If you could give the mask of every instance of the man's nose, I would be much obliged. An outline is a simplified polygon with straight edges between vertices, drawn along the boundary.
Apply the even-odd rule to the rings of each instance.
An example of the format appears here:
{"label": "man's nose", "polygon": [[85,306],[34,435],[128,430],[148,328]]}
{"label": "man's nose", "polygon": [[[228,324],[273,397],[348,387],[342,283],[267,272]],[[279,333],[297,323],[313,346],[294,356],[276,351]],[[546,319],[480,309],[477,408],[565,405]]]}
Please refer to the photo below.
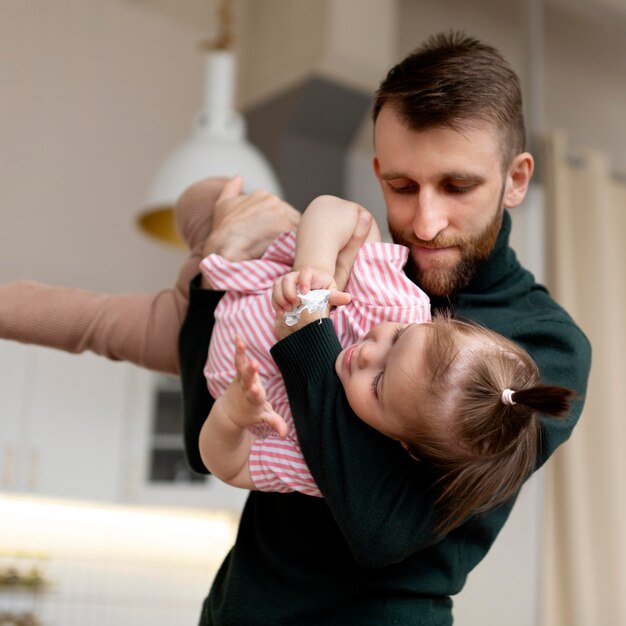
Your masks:
{"label": "man's nose", "polygon": [[417,238],[423,241],[432,241],[441,232],[447,227],[448,223],[445,200],[432,191],[422,189],[416,198],[412,227],[413,231]]}

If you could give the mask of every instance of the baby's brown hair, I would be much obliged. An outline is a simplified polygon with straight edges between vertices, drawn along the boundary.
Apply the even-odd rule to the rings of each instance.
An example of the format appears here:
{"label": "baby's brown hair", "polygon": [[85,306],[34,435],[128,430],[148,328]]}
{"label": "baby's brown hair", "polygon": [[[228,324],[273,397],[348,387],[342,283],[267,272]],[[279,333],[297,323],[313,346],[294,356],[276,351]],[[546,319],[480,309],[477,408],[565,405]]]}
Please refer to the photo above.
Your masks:
{"label": "baby's brown hair", "polygon": [[420,383],[424,391],[419,404],[412,409],[419,418],[406,420],[407,426],[403,444],[412,456],[429,464],[436,474],[437,503],[440,513],[437,531],[445,534],[471,515],[487,511],[510,499],[534,469],[540,443],[540,414],[561,419],[566,418],[574,392],[564,387],[542,384],[537,365],[524,349],[501,335],[472,322],[441,316],[433,319],[425,354],[426,379]]}

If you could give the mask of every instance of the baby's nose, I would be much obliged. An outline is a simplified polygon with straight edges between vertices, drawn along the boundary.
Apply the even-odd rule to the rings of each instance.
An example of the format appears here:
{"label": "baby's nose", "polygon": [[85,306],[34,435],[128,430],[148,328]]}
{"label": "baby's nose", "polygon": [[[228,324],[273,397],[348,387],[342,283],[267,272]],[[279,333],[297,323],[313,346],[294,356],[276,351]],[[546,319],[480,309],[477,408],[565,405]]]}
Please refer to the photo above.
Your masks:
{"label": "baby's nose", "polygon": [[369,366],[375,365],[379,358],[376,342],[371,340],[367,340],[362,346],[359,355],[359,364],[361,368]]}

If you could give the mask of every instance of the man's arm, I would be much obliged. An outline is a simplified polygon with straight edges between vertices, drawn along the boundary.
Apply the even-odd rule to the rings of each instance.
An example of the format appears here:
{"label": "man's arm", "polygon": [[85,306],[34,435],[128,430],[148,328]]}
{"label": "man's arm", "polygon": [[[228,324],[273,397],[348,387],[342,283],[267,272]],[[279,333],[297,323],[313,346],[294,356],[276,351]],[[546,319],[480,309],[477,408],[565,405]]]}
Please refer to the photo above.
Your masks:
{"label": "man's arm", "polygon": [[[433,531],[435,524],[434,495],[431,490],[433,480],[425,466],[412,460],[399,444],[368,426],[355,415],[348,403],[340,383],[334,372],[334,362],[341,349],[329,319],[311,324],[276,344],[272,350],[272,354],[284,377],[301,447],[308,465],[356,561],[364,567],[382,567],[399,561],[438,540]],[[315,359],[302,359],[302,354],[315,355]]]}
{"label": "man's arm", "polygon": [[[357,562],[366,567],[381,567],[398,561],[435,541],[433,498],[429,490],[433,481],[424,466],[418,466],[398,444],[365,424],[352,412],[335,371],[334,362],[341,348],[329,319],[307,325],[311,317],[286,330],[277,317],[276,331],[282,338],[297,329],[303,329],[273,347],[272,354],[284,377],[301,446],[308,465],[324,496]],[[377,248],[366,251],[367,261],[363,259],[352,278],[359,293],[370,293],[363,281],[372,280],[370,262],[377,268],[380,263],[410,285],[411,291],[402,291],[395,282],[399,307],[390,307],[388,296],[379,301],[374,293],[371,302],[361,304],[369,308],[384,304],[385,316],[402,319],[410,309],[411,321],[429,319],[428,299],[401,272],[404,256],[398,249]],[[367,232],[363,224],[352,219],[351,255],[342,261],[345,270],[351,268]],[[316,222],[323,230],[333,230],[331,214]],[[316,248],[314,236],[303,257],[307,262],[314,257]],[[306,224],[306,212],[297,233],[316,232]],[[319,213],[313,213],[313,218],[334,207],[324,199]],[[335,258],[337,246],[345,245],[345,232],[333,243]]]}
{"label": "man's arm", "polygon": [[[308,465],[357,561],[365,566],[380,567],[396,562],[438,540],[433,531],[437,519],[435,505],[436,493],[433,489],[433,479],[424,463],[415,463],[392,441],[360,422],[347,403],[342,403],[332,367],[340,347],[329,353],[333,338],[327,323],[310,325],[277,344],[271,351],[284,377],[301,446]],[[553,307],[544,307],[540,300],[535,300],[533,318],[502,316],[497,330],[523,345],[540,365],[542,379],[551,384],[567,385],[576,390],[581,400],[572,407],[572,414],[566,421],[541,417],[541,448],[538,452],[538,467],[546,460],[556,447],[568,438],[580,414],[589,369],[590,353],[588,341],[567,315]],[[326,360],[326,367],[315,368],[311,359],[300,359],[301,354],[315,354],[317,365]],[[500,514],[495,511],[485,516],[486,527]],[[481,528],[480,517],[467,522]],[[482,321],[490,321],[491,312]]]}
{"label": "man's arm", "polygon": [[204,371],[214,320],[214,311],[224,293],[201,288],[200,283],[200,273],[190,283],[188,309],[179,334],[180,372],[183,400],[184,443],[187,460],[191,468],[198,473],[208,473],[199,452],[199,433],[213,405],[214,400],[209,392],[204,375]]}

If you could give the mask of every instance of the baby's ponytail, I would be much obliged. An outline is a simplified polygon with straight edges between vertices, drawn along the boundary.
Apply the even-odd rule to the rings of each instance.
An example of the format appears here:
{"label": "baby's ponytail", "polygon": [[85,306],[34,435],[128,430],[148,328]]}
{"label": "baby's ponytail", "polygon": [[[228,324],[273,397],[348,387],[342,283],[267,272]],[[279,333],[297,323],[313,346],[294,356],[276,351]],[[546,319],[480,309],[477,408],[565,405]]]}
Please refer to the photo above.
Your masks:
{"label": "baby's ponytail", "polygon": [[517,391],[511,390],[511,398],[513,403],[521,405],[555,418],[562,418],[567,416],[571,402],[575,396],[574,392],[570,389],[553,385],[538,384],[531,387]]}

